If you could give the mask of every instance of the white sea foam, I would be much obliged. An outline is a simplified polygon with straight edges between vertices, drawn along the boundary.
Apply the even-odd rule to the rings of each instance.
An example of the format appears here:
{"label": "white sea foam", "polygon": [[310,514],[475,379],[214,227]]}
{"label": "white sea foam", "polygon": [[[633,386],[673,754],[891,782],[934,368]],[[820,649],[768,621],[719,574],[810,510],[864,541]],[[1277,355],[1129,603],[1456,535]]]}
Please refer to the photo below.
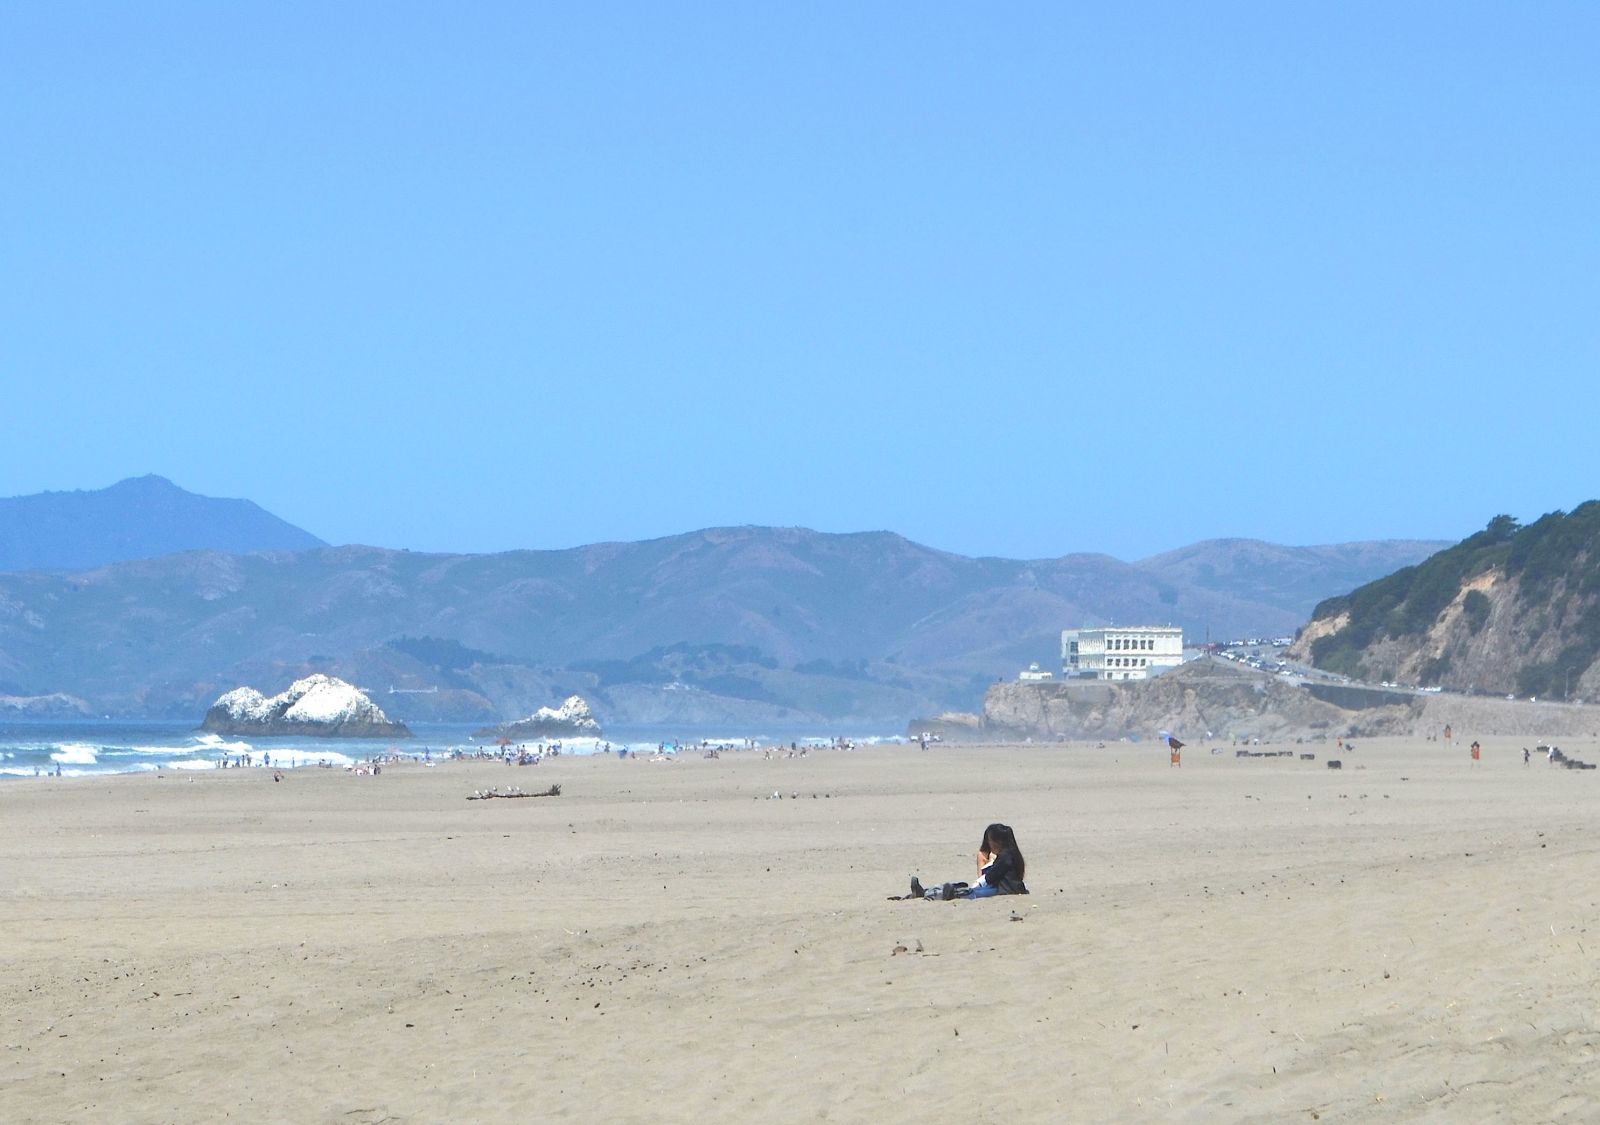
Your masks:
{"label": "white sea foam", "polygon": [[[100,763],[105,765],[107,759],[127,758],[170,757],[184,757],[200,753],[219,753],[227,747],[205,747],[160,745],[150,746],[120,746],[99,748]],[[229,753],[247,752],[243,750],[233,751]]]}
{"label": "white sea foam", "polygon": [[[197,746],[208,750],[223,751],[235,754],[252,752],[254,748],[251,744],[243,740],[225,741],[222,736],[212,733],[204,733],[195,736],[195,742]],[[194,748],[187,748],[181,751],[174,749],[174,753],[181,753]]]}
{"label": "white sea foam", "polygon": [[[242,740],[228,741],[217,735],[208,733],[195,736],[193,744],[183,745],[162,745],[119,747],[114,750],[103,750],[101,755],[113,757],[152,757],[169,758],[190,762],[202,761],[192,755],[210,755],[203,761],[206,767],[214,766],[219,757],[236,758],[246,754],[258,755],[257,749],[249,742]],[[202,768],[191,764],[180,766],[172,762],[167,764],[173,768]],[[140,763],[137,768],[144,769],[156,768],[150,763]]]}
{"label": "white sea foam", "polygon": [[[325,750],[284,747],[253,753],[252,768],[256,769],[267,768],[265,758],[271,757],[271,768],[291,769],[316,766],[325,763],[336,769],[356,765],[356,759],[341,753]],[[217,758],[195,758],[191,757],[167,761],[164,768],[191,770],[219,769]],[[147,765],[140,768],[152,768]]]}
{"label": "white sea foam", "polygon": [[92,745],[77,743],[62,743],[50,755],[51,760],[66,765],[93,765],[98,763],[98,748]]}

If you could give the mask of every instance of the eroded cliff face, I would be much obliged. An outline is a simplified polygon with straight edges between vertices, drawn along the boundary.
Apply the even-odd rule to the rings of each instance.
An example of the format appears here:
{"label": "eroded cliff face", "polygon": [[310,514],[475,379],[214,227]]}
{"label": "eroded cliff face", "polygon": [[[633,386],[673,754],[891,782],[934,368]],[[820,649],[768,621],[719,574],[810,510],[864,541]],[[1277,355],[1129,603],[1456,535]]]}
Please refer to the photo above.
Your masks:
{"label": "eroded cliff face", "polygon": [[[1368,646],[1364,662],[1369,672],[1367,679],[1422,686],[1446,683],[1459,690],[1484,690],[1502,693],[1514,689],[1514,669],[1519,661],[1509,659],[1520,635],[1522,644],[1538,642],[1515,622],[1518,603],[1514,582],[1508,583],[1500,572],[1492,571],[1469,580],[1429,628],[1420,634],[1403,637],[1383,637]],[[1474,590],[1488,599],[1490,607],[1487,619],[1474,620],[1464,611],[1468,597]]]}
{"label": "eroded cliff face", "polygon": [[[1524,596],[1521,582],[1496,568],[1466,579],[1453,599],[1423,632],[1398,637],[1381,635],[1361,650],[1359,678],[1420,686],[1438,685],[1453,691],[1499,695],[1518,693],[1518,671],[1528,665],[1558,661],[1584,627],[1583,618],[1595,602],[1594,596],[1569,589],[1567,580],[1557,580],[1548,596],[1535,601]],[[1350,625],[1350,614],[1310,622],[1302,631],[1289,653],[1294,659],[1314,664],[1314,647],[1319,639],[1335,636]],[[1577,699],[1600,698],[1600,665],[1597,661],[1564,678],[1557,695]],[[1469,611],[1469,600],[1476,602],[1476,612]]]}
{"label": "eroded cliff face", "polygon": [[1350,614],[1346,612],[1331,617],[1314,619],[1303,627],[1288,652],[1292,658],[1303,663],[1310,663],[1312,645],[1321,638],[1336,634],[1349,625]]}
{"label": "eroded cliff face", "polygon": [[1265,742],[1387,736],[1438,736],[1448,724],[1459,738],[1514,737],[1528,744],[1547,738],[1600,737],[1600,707],[1444,693],[1418,694],[1336,685],[1305,686],[1224,662],[1201,659],[1149,681],[1127,683],[1002,683],[988,690],[979,736],[985,740],[1148,739],[1164,729],[1186,742],[1259,739]]}
{"label": "eroded cliff face", "polygon": [[1550,512],[1525,527],[1508,515],[1495,516],[1484,529],[1416,564],[1318,604],[1293,653],[1319,668],[1365,682],[1391,681],[1471,694],[1493,694],[1566,700],[1594,699],[1600,686],[1600,501],[1589,501],[1568,512]]}
{"label": "eroded cliff face", "polygon": [[985,696],[984,723],[986,735],[1040,739],[1078,739],[1151,738],[1160,730],[1169,730],[1185,741],[1206,738],[1281,740],[1307,738],[1410,733],[1424,703],[1381,701],[1381,705],[1351,711],[1319,699],[1297,684],[1224,662],[1201,658],[1150,680],[1121,683],[1094,681],[995,684]]}

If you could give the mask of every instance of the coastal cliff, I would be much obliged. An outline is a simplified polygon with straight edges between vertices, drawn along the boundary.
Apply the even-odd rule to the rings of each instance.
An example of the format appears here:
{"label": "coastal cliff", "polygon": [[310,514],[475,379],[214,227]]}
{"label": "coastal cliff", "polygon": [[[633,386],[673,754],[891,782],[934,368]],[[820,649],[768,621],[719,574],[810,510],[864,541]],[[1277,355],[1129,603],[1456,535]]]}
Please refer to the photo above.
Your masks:
{"label": "coastal cliff", "polygon": [[208,710],[201,728],[212,733],[240,736],[278,736],[283,735],[352,738],[410,738],[412,733],[402,724],[393,721],[360,690],[342,680],[320,673],[298,680],[278,696],[266,697],[252,687],[241,687],[223,694]]}
{"label": "coastal cliff", "polygon": [[1146,681],[1119,682],[1070,680],[1041,683],[1000,682],[989,689],[984,702],[984,727],[988,737],[1028,737],[1039,739],[1150,737],[1164,728],[1186,739],[1207,737],[1273,740],[1392,733],[1409,730],[1415,720],[1413,702],[1405,696],[1375,696],[1372,707],[1348,709],[1320,699],[1304,686],[1223,661],[1201,658]]}
{"label": "coastal cliff", "polygon": [[984,740],[1148,739],[1165,729],[1187,743],[1205,739],[1274,742],[1386,736],[1439,736],[1446,726],[1473,736],[1596,736],[1600,729],[1600,707],[1538,703],[1446,693],[1434,694],[1331,683],[1299,682],[1210,658],[1197,659],[1150,680],[1115,683],[1100,681],[1012,682],[993,685],[986,695],[979,737]]}
{"label": "coastal cliff", "polygon": [[1485,529],[1413,566],[1319,604],[1291,651],[1294,658],[1357,680],[1379,680],[1465,692],[1567,700],[1600,699],[1600,502],[1590,501],[1568,513],[1552,512],[1524,528],[1509,516],[1496,516]]}

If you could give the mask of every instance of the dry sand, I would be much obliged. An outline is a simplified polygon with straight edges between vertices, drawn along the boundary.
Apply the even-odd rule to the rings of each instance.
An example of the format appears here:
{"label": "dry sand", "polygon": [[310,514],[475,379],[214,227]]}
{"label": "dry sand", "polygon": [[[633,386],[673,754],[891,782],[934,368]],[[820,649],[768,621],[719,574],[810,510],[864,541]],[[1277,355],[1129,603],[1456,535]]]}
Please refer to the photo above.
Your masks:
{"label": "dry sand", "polygon": [[[474,762],[388,769],[378,778],[304,769],[275,784],[266,770],[0,784],[0,1121],[15,1122],[918,1121],[1592,1121],[1600,1118],[1597,835],[1600,774],[1521,764],[1523,740],[1491,740],[1476,768],[1465,750],[1414,740],[1363,743],[1336,773],[1319,760],[1241,760],[1191,745],[1179,770],[1155,746],[880,749],[768,761],[751,754],[663,763],[563,758],[529,769]],[[930,880],[967,877],[983,824],[1012,823],[1028,858],[1031,896],[951,903],[891,902],[913,870]],[[466,802],[475,788],[557,783],[561,798]],[[1594,743],[1567,748],[1600,761]]]}

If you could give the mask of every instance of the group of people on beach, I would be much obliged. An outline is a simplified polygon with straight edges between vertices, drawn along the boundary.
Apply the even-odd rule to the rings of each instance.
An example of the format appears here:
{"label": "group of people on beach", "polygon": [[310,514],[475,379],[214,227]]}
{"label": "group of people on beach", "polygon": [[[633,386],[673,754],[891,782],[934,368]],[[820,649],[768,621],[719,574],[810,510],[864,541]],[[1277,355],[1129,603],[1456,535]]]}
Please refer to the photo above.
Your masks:
{"label": "group of people on beach", "polygon": [[[217,767],[222,769],[233,768],[250,768],[254,766],[254,756],[248,752],[231,758],[225,754],[219,757]],[[271,768],[271,754],[264,752],[262,756],[262,768]]]}

